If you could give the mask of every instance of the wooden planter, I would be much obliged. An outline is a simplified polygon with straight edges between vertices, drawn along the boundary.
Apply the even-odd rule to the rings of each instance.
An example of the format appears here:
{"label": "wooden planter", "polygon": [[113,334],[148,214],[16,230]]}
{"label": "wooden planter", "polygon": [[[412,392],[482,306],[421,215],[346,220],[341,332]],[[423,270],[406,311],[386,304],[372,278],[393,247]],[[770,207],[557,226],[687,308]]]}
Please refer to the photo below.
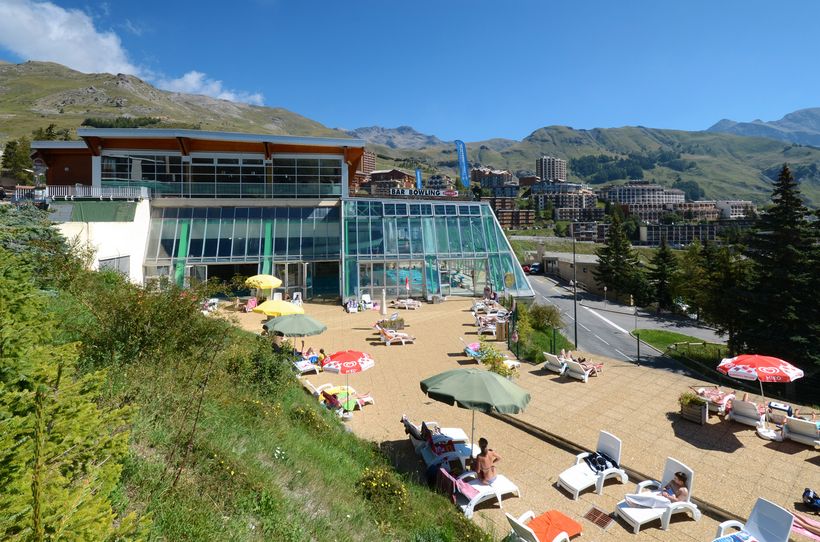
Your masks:
{"label": "wooden planter", "polygon": [[707,424],[708,414],[708,405],[705,403],[692,403],[685,405],[681,405],[681,418],[703,425]]}

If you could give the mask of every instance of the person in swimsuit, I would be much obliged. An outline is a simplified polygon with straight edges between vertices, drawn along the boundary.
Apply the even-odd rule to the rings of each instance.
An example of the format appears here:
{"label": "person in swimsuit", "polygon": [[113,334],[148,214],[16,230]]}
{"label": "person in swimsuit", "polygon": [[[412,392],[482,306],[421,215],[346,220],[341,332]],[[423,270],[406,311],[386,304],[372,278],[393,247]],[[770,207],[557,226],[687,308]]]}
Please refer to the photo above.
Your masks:
{"label": "person in swimsuit", "polygon": [[686,486],[688,477],[686,473],[682,472],[676,472],[671,480],[661,491],[661,495],[674,502],[686,501],[688,496],[688,490]]}
{"label": "person in swimsuit", "polygon": [[476,471],[478,480],[488,485],[495,481],[497,475],[496,472],[495,463],[502,459],[494,450],[488,448],[488,441],[482,437],[479,441],[480,452],[475,460],[474,469]]}

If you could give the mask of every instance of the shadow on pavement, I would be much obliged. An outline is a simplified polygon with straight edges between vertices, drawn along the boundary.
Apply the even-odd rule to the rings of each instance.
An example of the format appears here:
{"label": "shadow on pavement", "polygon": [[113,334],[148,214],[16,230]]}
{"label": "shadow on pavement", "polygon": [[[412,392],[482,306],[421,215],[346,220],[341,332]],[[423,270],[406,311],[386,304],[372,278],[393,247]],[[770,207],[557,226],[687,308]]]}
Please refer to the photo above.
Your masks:
{"label": "shadow on pavement", "polygon": [[671,423],[676,438],[680,439],[700,449],[731,453],[744,447],[742,443],[735,434],[737,430],[743,430],[729,425],[725,422],[709,423],[702,425],[681,418],[679,412],[667,412],[666,417]]}

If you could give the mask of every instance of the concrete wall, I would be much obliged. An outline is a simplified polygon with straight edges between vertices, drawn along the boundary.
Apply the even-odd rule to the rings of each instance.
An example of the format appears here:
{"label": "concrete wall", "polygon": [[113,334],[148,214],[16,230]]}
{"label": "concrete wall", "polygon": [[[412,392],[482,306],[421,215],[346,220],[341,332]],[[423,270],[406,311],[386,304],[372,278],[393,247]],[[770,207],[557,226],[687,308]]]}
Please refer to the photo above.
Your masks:
{"label": "concrete wall", "polygon": [[131,282],[142,284],[144,276],[143,271],[144,260],[150,222],[150,203],[148,199],[138,202],[133,222],[69,222],[56,224],[57,229],[69,240],[78,239],[81,243],[89,245],[95,250],[95,254],[92,268],[96,270],[99,266],[99,260],[128,256],[130,260],[129,278]]}

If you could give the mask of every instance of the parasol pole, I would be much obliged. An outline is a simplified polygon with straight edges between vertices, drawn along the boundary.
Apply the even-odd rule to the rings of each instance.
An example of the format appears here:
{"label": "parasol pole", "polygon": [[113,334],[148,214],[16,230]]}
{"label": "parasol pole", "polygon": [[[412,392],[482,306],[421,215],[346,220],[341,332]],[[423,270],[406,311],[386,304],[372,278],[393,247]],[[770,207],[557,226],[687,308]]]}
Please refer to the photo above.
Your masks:
{"label": "parasol pole", "polygon": [[767,429],[766,421],[767,423],[767,418],[768,408],[766,403],[765,396],[763,390],[762,381],[758,373],[758,379],[760,387],[761,396],[763,400],[764,411],[763,424],[763,429]]}
{"label": "parasol pole", "polygon": [[471,435],[471,439],[469,444],[470,446],[470,457],[472,463],[473,457],[474,434],[475,426],[475,410],[472,410],[472,416]]}

